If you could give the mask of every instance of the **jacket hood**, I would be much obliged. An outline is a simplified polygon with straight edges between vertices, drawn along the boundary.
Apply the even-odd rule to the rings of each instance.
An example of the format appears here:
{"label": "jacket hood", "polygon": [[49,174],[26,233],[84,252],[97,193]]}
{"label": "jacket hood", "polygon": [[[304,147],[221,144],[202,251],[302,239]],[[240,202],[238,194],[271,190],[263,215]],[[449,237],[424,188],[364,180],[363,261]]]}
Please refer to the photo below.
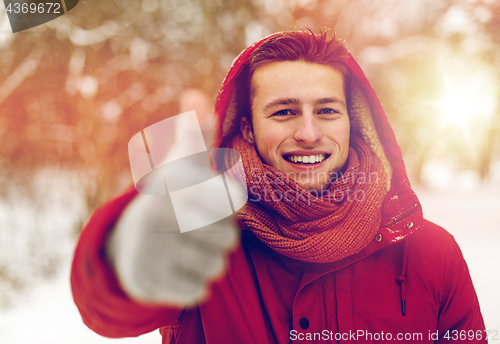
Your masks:
{"label": "jacket hood", "polygon": [[[401,151],[389,122],[378,97],[370,83],[361,69],[349,52],[347,63],[349,77],[350,91],[349,115],[351,122],[351,132],[355,132],[364,139],[374,154],[381,160],[388,178],[387,192],[382,209],[382,227],[397,223],[408,214],[417,212],[421,214],[421,207],[415,194],[411,188],[404,164]],[[248,110],[247,83],[250,57],[255,50],[269,38],[284,34],[280,32],[269,36],[255,43],[246,49],[236,58],[222,83],[216,100],[214,109],[217,121],[216,147],[226,147],[231,138],[240,133],[240,125],[241,119]],[[392,238],[393,242],[400,240],[410,232],[406,231]]]}

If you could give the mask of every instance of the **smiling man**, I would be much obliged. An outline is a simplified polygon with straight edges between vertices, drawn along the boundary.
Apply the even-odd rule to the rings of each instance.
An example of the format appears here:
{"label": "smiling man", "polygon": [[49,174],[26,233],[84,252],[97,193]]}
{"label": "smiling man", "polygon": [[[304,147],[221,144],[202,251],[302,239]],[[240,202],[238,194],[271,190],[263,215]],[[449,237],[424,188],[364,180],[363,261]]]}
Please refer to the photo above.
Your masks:
{"label": "smiling man", "polygon": [[[245,177],[233,175],[240,182],[246,182],[252,197],[237,214],[237,222],[221,221],[208,228],[180,234],[169,198],[139,195],[132,189],[95,212],[81,235],[73,263],[72,285],[75,301],[86,324],[100,334],[111,337],[136,336],[159,328],[165,343],[341,343],[397,340],[417,343],[486,342],[487,335],[467,266],[453,237],[441,227],[424,220],[418,199],[411,189],[397,142],[374,90],[342,42],[329,32],[298,31],[274,34],[249,47],[236,59],[221,87],[214,107],[219,122],[217,147],[233,148],[241,154]],[[218,207],[192,201],[193,216],[200,216]]]}
{"label": "smiling man", "polygon": [[241,129],[244,138],[256,147],[258,153],[263,162],[283,172],[295,180],[307,190],[314,190],[322,192],[328,188],[331,177],[342,170],[348,155],[350,126],[344,90],[344,76],[339,70],[326,65],[301,61],[266,62],[261,62],[253,66],[255,70],[251,79],[251,118],[243,117]]}

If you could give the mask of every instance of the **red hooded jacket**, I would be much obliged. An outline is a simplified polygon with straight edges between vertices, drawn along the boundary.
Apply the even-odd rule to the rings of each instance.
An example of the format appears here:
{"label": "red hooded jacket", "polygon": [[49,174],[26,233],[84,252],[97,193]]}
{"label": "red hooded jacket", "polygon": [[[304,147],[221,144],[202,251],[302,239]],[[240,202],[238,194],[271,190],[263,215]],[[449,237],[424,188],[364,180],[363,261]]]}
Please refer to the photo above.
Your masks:
{"label": "red hooded jacket", "polygon": [[[474,287],[460,249],[451,235],[439,226],[424,220],[420,204],[409,183],[399,147],[377,96],[357,63],[350,57],[348,63],[349,73],[356,81],[368,102],[377,133],[393,171],[390,190],[386,197],[382,211],[382,223],[375,238],[360,252],[336,262],[325,264],[299,262],[276,253],[247,231],[242,231],[241,243],[230,256],[227,274],[212,285],[210,298],[196,307],[184,310],[165,306],[152,307],[140,304],[129,298],[122,289],[106,257],[105,245],[108,234],[124,209],[137,193],[133,187],[95,212],[81,234],[73,261],[71,281],[74,298],[84,321],[95,332],[108,337],[137,336],[160,328],[164,343],[341,343],[395,341],[426,343],[463,342],[487,342],[485,329]],[[265,39],[245,50],[234,62],[220,89],[215,108],[219,123],[219,146],[223,146],[239,129],[224,122],[235,86],[247,68],[250,55]]]}

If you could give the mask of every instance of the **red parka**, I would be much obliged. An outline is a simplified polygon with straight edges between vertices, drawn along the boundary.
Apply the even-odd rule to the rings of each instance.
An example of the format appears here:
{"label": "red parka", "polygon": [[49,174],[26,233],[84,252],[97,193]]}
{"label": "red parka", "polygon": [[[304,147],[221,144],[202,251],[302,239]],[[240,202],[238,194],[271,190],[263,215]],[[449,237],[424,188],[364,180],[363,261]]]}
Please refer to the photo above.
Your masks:
{"label": "red parka", "polygon": [[[243,230],[240,244],[230,256],[226,275],[212,284],[210,297],[196,307],[183,310],[171,307],[143,305],[129,298],[122,289],[106,256],[105,245],[108,234],[124,209],[137,193],[133,188],[106,204],[95,212],[81,234],[73,262],[71,281],[74,298],[85,323],[96,332],[107,337],[137,336],[160,328],[164,343],[260,343],[365,343],[387,341],[401,341],[421,343],[469,342],[473,343],[486,342],[486,334],[477,298],[467,267],[460,250],[452,236],[442,228],[423,219],[421,206],[409,183],[399,147],[376,94],[354,59],[350,57],[348,63],[350,76],[356,79],[369,104],[377,133],[393,170],[391,188],[386,197],[382,211],[382,224],[372,242],[358,253],[333,263],[321,264],[300,262],[280,255],[261,242],[249,230]],[[247,67],[249,56],[262,41],[248,48],[235,61],[221,87],[215,108],[219,121],[219,145],[224,146],[228,138],[237,131],[237,127],[222,128],[235,86]]]}

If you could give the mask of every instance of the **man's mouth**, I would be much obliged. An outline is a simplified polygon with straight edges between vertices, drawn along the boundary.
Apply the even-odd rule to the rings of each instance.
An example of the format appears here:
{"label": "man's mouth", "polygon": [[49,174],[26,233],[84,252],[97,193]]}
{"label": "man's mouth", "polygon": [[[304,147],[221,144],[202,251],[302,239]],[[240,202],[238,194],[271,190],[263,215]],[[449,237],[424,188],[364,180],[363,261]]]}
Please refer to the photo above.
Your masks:
{"label": "man's mouth", "polygon": [[283,155],[284,159],[290,162],[298,164],[313,164],[320,163],[326,159],[331,155],[329,154],[317,154],[313,155]]}

